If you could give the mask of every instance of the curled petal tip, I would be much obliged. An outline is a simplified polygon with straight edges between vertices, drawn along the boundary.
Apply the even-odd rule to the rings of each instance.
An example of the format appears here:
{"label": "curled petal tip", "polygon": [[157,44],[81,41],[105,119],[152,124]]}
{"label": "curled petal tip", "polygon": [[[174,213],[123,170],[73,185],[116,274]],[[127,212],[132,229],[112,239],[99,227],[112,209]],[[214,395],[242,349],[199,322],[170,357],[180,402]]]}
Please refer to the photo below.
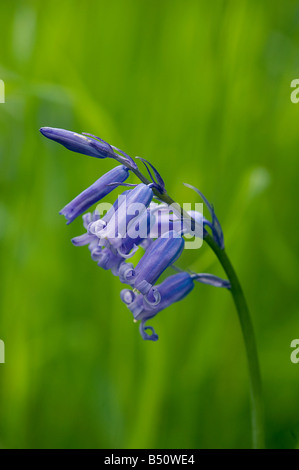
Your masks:
{"label": "curled petal tip", "polygon": [[[144,340],[156,341],[160,338],[159,337],[155,332],[154,328],[150,326],[145,326],[145,321],[147,320],[143,320],[140,325],[140,331],[141,335]],[[148,330],[152,333],[150,334],[146,333],[146,330]]]}

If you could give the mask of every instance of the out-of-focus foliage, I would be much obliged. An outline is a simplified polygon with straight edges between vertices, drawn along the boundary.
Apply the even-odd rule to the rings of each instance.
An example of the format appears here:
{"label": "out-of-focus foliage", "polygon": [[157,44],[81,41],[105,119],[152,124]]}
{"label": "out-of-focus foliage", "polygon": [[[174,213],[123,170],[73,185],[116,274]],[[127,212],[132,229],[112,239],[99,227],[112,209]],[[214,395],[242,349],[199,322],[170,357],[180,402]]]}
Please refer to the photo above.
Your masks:
{"label": "out-of-focus foliage", "polygon": [[[130,154],[149,158],[165,178],[168,192],[180,202],[197,202],[196,195],[181,184],[186,181],[200,188],[214,204],[225,233],[227,250],[241,278],[253,316],[263,376],[267,445],[272,448],[297,447],[299,442],[298,403],[299,364],[290,363],[290,341],[298,336],[298,247],[296,231],[299,159],[299,106],[290,102],[291,80],[299,77],[299,11],[297,2],[172,0],[156,1],[118,0],[114,2],[57,0],[47,2],[33,1],[0,2],[0,77],[6,84],[6,104],[0,104],[0,174],[1,188],[0,219],[1,255],[0,338],[5,341],[6,363],[0,365],[0,447],[201,448],[235,448],[251,446],[247,366],[236,312],[228,292],[199,284],[186,300],[159,314],[152,323],[160,337],[158,343],[143,342],[129,312],[120,300],[121,284],[108,272],[101,271],[91,260],[87,248],[74,248],[69,239],[82,232],[80,219],[67,227],[58,212],[69,200],[111,168],[114,162],[77,155],[43,138],[37,130],[44,125],[94,133]],[[196,252],[187,251],[183,262],[197,271],[223,274],[212,252],[205,246]]]}

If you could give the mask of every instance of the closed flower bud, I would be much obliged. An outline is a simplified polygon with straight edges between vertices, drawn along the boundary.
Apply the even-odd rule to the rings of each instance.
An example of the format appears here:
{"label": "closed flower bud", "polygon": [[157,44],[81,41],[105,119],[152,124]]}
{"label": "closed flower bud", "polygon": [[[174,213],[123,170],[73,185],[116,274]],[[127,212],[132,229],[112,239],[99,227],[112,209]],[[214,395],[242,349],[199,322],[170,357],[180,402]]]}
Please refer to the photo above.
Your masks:
{"label": "closed flower bud", "polygon": [[80,134],[70,131],[58,128],[44,127],[39,130],[44,136],[61,144],[69,150],[86,155],[94,157],[99,158],[115,157],[113,150],[111,146],[105,142]]}

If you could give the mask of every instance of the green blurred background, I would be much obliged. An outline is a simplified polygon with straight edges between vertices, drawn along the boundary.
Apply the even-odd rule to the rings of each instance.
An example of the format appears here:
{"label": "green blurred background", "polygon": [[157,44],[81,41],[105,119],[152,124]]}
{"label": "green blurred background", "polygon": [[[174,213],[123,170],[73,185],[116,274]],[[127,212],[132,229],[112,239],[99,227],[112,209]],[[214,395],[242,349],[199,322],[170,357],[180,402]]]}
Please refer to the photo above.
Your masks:
{"label": "green blurred background", "polygon": [[[0,205],[1,251],[0,338],[5,341],[6,363],[0,365],[0,446],[24,448],[238,448],[251,446],[247,365],[237,316],[229,293],[199,284],[188,298],[161,313],[151,322],[161,339],[156,343],[143,341],[119,295],[122,285],[111,273],[100,270],[90,258],[87,248],[74,248],[69,239],[82,233],[81,219],[68,226],[58,212],[71,199],[113,166],[113,162],[79,155],[43,138],[37,130],[43,125],[93,133],[131,154],[151,159],[165,177],[168,192],[180,202],[198,202],[197,196],[181,184],[186,181],[200,188],[213,204],[224,229],[227,250],[243,283],[255,326],[263,379],[267,446],[273,448],[291,448],[299,446],[299,365],[290,362],[291,340],[299,337],[297,283],[299,267],[296,225],[299,159],[299,106],[290,101],[290,82],[299,76],[299,2],[244,1],[151,0],[99,1],[51,0],[47,1],[3,1],[0,5],[0,77],[6,84],[6,103],[0,105],[1,201]],[[182,262],[196,271],[223,274],[212,252],[205,245],[197,252],[187,252]]]}

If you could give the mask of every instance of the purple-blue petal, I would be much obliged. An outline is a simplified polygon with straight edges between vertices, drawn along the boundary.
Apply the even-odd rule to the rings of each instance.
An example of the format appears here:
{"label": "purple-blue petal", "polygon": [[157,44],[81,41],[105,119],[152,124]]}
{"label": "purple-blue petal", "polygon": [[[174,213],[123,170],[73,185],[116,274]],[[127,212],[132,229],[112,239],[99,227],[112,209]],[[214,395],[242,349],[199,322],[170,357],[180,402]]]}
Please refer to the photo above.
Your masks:
{"label": "purple-blue petal", "polygon": [[170,231],[163,235],[162,237],[155,240],[145,253],[135,268],[130,284],[144,294],[148,293],[151,287],[157,280],[160,276],[170,265],[176,261],[181,254],[184,248],[184,239],[174,231]]}
{"label": "purple-blue petal", "polygon": [[[64,207],[59,213],[63,215],[67,218],[67,224],[71,223],[72,221],[84,212],[91,206],[100,200],[108,194],[119,184],[120,184],[128,178],[129,174],[129,170],[122,165],[121,165],[111,170],[105,174],[89,187],[81,193],[73,200]],[[111,181],[116,182],[114,187],[108,186]]]}
{"label": "purple-blue petal", "polygon": [[[139,246],[147,237],[150,231],[152,218],[151,212],[148,210],[136,221],[132,221],[132,225],[128,226],[128,231],[126,235],[122,240],[121,245],[118,250],[119,254],[128,255],[135,246]],[[135,231],[140,233],[136,237],[132,237],[132,226]]]}
{"label": "purple-blue petal", "polygon": [[[119,248],[122,244],[122,240],[126,235],[129,223],[134,220],[135,222],[139,218],[149,205],[153,197],[153,190],[147,185],[140,183],[132,190],[127,192],[123,200],[119,205],[114,215],[103,230],[96,235],[100,238],[107,239],[115,248]],[[134,207],[133,204],[136,204],[136,212],[133,211]],[[137,211],[139,214],[135,215]]]}
{"label": "purple-blue petal", "polygon": [[78,246],[82,246],[87,245],[91,242],[92,238],[88,233],[85,233],[85,234],[72,238],[71,242],[72,240],[73,245]]}

